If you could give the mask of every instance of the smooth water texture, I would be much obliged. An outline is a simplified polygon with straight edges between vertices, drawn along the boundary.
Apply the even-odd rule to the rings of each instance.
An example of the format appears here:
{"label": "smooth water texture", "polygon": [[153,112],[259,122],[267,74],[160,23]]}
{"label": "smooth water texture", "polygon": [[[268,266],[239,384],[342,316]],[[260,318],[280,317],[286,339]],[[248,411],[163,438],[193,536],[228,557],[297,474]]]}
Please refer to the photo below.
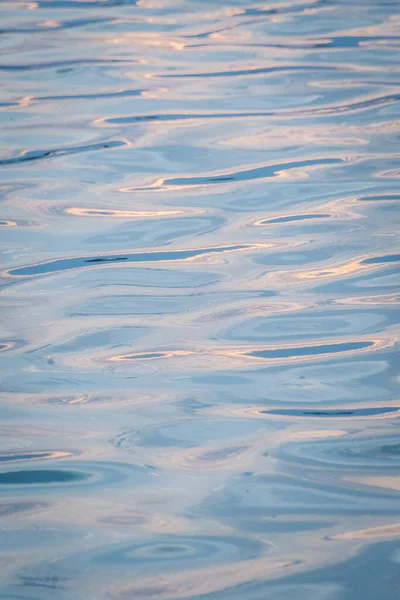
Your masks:
{"label": "smooth water texture", "polygon": [[400,596],[400,467],[398,341],[400,150],[400,1],[391,0],[0,0],[0,107],[1,357],[0,446],[0,600],[397,600]]}

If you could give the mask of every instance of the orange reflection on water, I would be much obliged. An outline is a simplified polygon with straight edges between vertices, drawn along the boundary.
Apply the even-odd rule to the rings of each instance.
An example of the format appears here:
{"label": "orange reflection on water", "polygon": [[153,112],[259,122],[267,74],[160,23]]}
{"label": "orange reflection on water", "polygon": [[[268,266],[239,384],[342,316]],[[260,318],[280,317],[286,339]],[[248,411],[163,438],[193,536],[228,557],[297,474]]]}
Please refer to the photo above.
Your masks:
{"label": "orange reflection on water", "polygon": [[335,437],[342,437],[348,435],[349,432],[345,430],[332,430],[316,429],[311,430],[292,431],[287,437],[288,440],[306,440],[325,439]]}
{"label": "orange reflection on water", "polygon": [[[295,167],[291,162],[286,164],[273,165],[248,165],[244,168],[240,167],[239,171],[226,171],[213,173],[197,174],[188,174],[183,177],[179,177],[159,178],[148,185],[139,185],[132,187],[128,187],[118,188],[118,192],[124,193],[139,192],[167,192],[201,188],[206,189],[212,186],[220,186],[222,183],[226,185],[240,185],[264,180],[283,179],[297,180],[298,179],[307,179],[310,172],[326,168],[327,164],[303,164]],[[255,172],[262,168],[271,169],[254,177]],[[187,119],[186,123],[192,121],[196,121],[196,116],[191,119]],[[336,161],[336,156],[331,159]],[[346,159],[338,159],[340,162]]]}
{"label": "orange reflection on water", "polygon": [[[320,127],[316,126],[309,126],[293,125],[290,127],[277,126],[260,131],[260,126],[254,131],[247,132],[245,135],[233,135],[227,136],[218,141],[218,145],[225,147],[253,149],[280,149],[282,145],[282,139],[285,139],[286,144],[300,145],[306,148],[314,149],[319,145],[325,147],[328,143],[330,148],[336,146],[343,147],[343,145],[366,146],[369,141],[361,136],[361,131],[355,131],[342,127],[335,126],[328,127],[322,131]],[[293,118],[296,116],[296,112],[290,112],[286,109],[280,109],[276,111],[276,115],[281,114]],[[251,128],[248,124],[247,130]]]}
{"label": "orange reflection on water", "polygon": [[[264,227],[270,225],[286,225],[287,223],[302,224],[302,218],[308,222],[313,222],[318,219],[323,218],[321,214],[310,213],[304,212],[305,213],[297,214],[292,213],[290,214],[280,214],[273,217],[259,219],[253,223],[254,226],[259,227]],[[323,217],[326,218],[330,218],[334,216],[331,214],[324,214]]]}
{"label": "orange reflection on water", "polygon": [[[380,258],[366,255],[337,265],[328,262],[326,266],[322,266],[318,269],[302,270],[298,267],[292,269],[286,268],[283,270],[271,270],[264,274],[258,279],[258,283],[262,282],[265,285],[280,287],[297,284],[303,282],[351,276],[357,274],[361,274],[368,271],[377,270],[381,269],[390,263],[382,261],[376,260],[376,262],[366,262],[370,259]],[[348,302],[348,299],[344,298],[339,302]],[[363,302],[363,298],[360,296],[358,301]]]}
{"label": "orange reflection on water", "polygon": [[334,302],[335,304],[344,305],[356,305],[371,304],[375,307],[382,305],[398,305],[400,301],[400,296],[397,294],[377,294],[373,296],[366,296],[362,297],[358,296],[354,297],[348,297],[336,299]]}
{"label": "orange reflection on water", "polygon": [[178,190],[183,187],[179,185],[164,185],[166,179],[160,178],[151,184],[147,186],[128,187],[118,188],[117,192],[124,193],[130,193],[139,190],[142,192],[152,191],[150,192],[159,191],[164,191],[168,188],[168,191]]}
{"label": "orange reflection on water", "polygon": [[14,462],[28,461],[48,460],[66,458],[74,455],[77,453],[66,451],[33,451],[27,452],[21,451],[23,452],[12,452],[0,453],[0,459],[1,463]]}
{"label": "orange reflection on water", "polygon": [[181,571],[163,574],[161,581],[152,577],[136,578],[136,583],[119,589],[114,587],[109,592],[111,598],[127,599],[152,597],[163,600],[181,599],[214,593],[259,579],[266,580],[278,578],[304,568],[304,564],[295,557],[291,557],[281,560],[267,555],[260,558],[245,560],[228,564],[187,571]]}
{"label": "orange reflection on water", "polygon": [[17,345],[17,342],[11,341],[0,341],[0,352],[4,352],[13,348]]}
{"label": "orange reflection on water", "polygon": [[348,531],[331,536],[330,539],[343,540],[367,540],[381,538],[386,538],[388,539],[398,537],[400,536],[400,522],[398,523],[392,523],[369,528]]}
{"label": "orange reflection on water", "polygon": [[61,26],[62,25],[61,21],[57,20],[47,20],[40,23],[39,24],[40,27],[49,28],[57,28]]}
{"label": "orange reflection on water", "polygon": [[359,198],[355,197],[349,197],[336,200],[321,204],[316,208],[305,210],[301,212],[280,213],[276,213],[269,211],[267,216],[258,219],[252,222],[252,226],[261,227],[270,226],[303,225],[312,224],[316,221],[337,220],[353,220],[365,218],[364,216],[352,209],[359,208]]}
{"label": "orange reflection on water", "polygon": [[165,88],[154,88],[156,89],[148,90],[143,90],[140,95],[141,97],[151,99],[158,99],[162,93],[164,93],[168,90]]}
{"label": "orange reflection on water", "polygon": [[165,39],[157,38],[157,33],[153,36],[144,38],[140,38],[140,37],[135,40],[135,43],[141,44],[146,46],[150,46],[158,48],[170,48],[177,51],[181,51],[185,49],[186,45],[184,42],[178,39]]}
{"label": "orange reflection on water", "polygon": [[[214,354],[234,357],[258,362],[297,361],[334,356],[339,356],[343,354],[355,354],[383,348],[395,343],[396,340],[351,339],[347,341],[341,341],[321,340],[312,344],[310,343],[306,345],[298,344],[267,346],[258,347],[256,346],[250,346],[244,349],[242,348],[216,350]],[[351,347],[346,348],[347,344]],[[260,355],[264,352],[264,356]]]}
{"label": "orange reflection on water", "polygon": [[173,350],[164,350],[152,349],[145,351],[120,355],[107,358],[108,361],[115,362],[146,361],[172,359],[181,359],[195,357],[195,361],[190,361],[187,366],[196,369],[207,369],[211,368],[224,370],[238,368],[241,362],[243,369],[250,362],[256,361],[260,363],[294,362],[314,360],[340,356],[345,354],[354,356],[358,354],[377,350],[394,344],[396,340],[373,340],[353,339],[347,342],[336,342],[328,341],[305,345],[252,346],[246,347],[217,347],[213,346],[191,350],[181,349]]}
{"label": "orange reflection on water", "polygon": [[33,97],[31,96],[25,96],[18,102],[18,106],[22,108],[27,107],[30,105],[33,99]]}
{"label": "orange reflection on water", "polygon": [[400,491],[400,476],[388,476],[359,476],[343,477],[344,480],[364,485],[374,487],[378,487],[398,491]]}
{"label": "orange reflection on water", "polygon": [[22,108],[27,107],[31,104],[33,97],[29,96],[24,96],[19,100],[11,103],[11,107],[7,103],[3,106],[0,106],[0,110],[8,111],[10,108]]}
{"label": "orange reflection on water", "polygon": [[306,271],[292,274],[295,279],[322,279],[340,276],[345,276],[360,272],[374,268],[378,268],[383,265],[377,264],[363,264],[363,262],[367,257],[363,257],[358,259],[347,262],[337,266],[333,265],[327,267],[323,269],[319,269]]}
{"label": "orange reflection on water", "polygon": [[148,32],[144,33],[134,32],[136,33],[128,33],[106,40],[106,44],[119,45],[127,45],[138,46],[138,45],[150,47],[170,49],[180,51],[185,49],[186,43],[178,38],[168,38],[162,37],[157,33]]}
{"label": "orange reflection on water", "polygon": [[130,354],[111,357],[108,360],[112,362],[122,362],[136,360],[145,360],[166,359],[176,357],[186,356],[190,356],[197,353],[192,351],[180,350],[169,350],[167,351],[141,352],[139,353]]}

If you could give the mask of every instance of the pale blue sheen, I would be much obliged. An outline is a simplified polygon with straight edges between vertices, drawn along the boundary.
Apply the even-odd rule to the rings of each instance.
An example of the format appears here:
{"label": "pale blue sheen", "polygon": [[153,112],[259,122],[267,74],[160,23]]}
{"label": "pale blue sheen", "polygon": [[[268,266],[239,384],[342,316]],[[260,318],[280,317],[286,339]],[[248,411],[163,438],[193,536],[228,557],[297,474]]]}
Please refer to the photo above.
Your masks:
{"label": "pale blue sheen", "polygon": [[397,600],[400,596],[400,468],[398,344],[400,149],[400,0],[0,0],[0,217],[1,249],[0,380],[0,600]]}

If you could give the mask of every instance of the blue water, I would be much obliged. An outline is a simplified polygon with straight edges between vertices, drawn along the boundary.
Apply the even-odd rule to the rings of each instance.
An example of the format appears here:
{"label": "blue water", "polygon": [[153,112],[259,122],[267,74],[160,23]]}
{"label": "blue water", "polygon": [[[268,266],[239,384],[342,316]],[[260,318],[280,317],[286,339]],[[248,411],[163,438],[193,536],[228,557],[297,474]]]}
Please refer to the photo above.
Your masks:
{"label": "blue water", "polygon": [[0,442],[0,600],[397,600],[400,596],[400,411],[398,363],[399,282],[398,203],[400,199],[400,1],[385,0],[0,0],[0,105],[1,357]]}

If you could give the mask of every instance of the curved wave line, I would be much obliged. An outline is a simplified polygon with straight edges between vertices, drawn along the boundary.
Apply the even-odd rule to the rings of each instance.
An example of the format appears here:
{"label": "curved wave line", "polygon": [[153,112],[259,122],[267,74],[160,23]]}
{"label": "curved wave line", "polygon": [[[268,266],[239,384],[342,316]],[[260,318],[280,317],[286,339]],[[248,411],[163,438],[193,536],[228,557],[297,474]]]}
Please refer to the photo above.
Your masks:
{"label": "curved wave line", "polygon": [[29,266],[22,266],[3,272],[3,276],[16,277],[25,277],[43,275],[65,271],[74,270],[85,267],[103,266],[113,263],[144,263],[167,262],[185,261],[197,258],[202,256],[242,250],[253,250],[259,248],[271,247],[271,244],[243,244],[239,245],[224,246],[186,250],[179,250],[140,252],[130,253],[123,255],[95,256],[72,258],[67,258],[54,260]]}

